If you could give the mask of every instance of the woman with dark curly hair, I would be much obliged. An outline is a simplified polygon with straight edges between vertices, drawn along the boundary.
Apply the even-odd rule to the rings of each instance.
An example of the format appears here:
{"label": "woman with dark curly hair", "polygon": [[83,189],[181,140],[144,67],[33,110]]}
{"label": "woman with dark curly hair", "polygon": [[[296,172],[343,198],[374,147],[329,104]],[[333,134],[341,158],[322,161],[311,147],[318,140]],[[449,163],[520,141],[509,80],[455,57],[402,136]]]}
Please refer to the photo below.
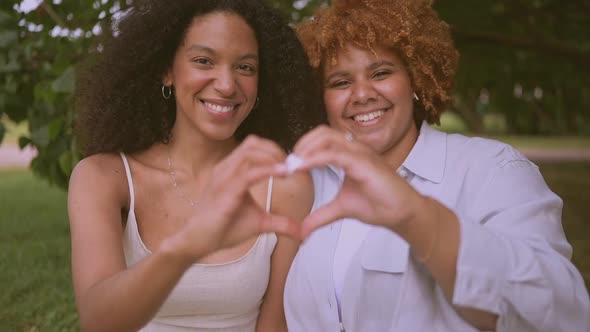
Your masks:
{"label": "woman with dark curly hair", "polygon": [[294,260],[285,287],[285,309],[289,331],[548,331],[588,331],[589,301],[582,278],[570,261],[572,249],[565,238],[561,226],[561,199],[547,187],[537,167],[512,147],[496,141],[446,134],[431,128],[428,124],[436,123],[451,97],[451,88],[458,60],[448,25],[439,19],[427,0],[359,0],[353,1],[334,1],[333,7],[320,9],[313,19],[298,26],[298,32],[323,85],[325,107],[331,128],[323,126],[308,133],[297,144],[293,151],[300,159],[300,170],[313,169],[316,210],[303,221],[303,235],[309,235]]}
{"label": "woman with dark curly hair", "polygon": [[76,300],[82,326],[85,331],[278,331],[286,329],[282,303],[283,288],[288,269],[297,249],[297,242],[275,234],[297,234],[300,220],[310,211],[313,200],[311,177],[307,174],[275,178],[273,186],[272,176],[285,174],[285,152],[308,129],[323,121],[321,96],[313,85],[313,74],[304,51],[295,33],[278,14],[260,1],[246,0],[139,0],[119,19],[112,33],[106,33],[80,72],[76,98],[78,134],[86,157],[76,167],[70,179],[68,206],[71,226],[73,275]]}

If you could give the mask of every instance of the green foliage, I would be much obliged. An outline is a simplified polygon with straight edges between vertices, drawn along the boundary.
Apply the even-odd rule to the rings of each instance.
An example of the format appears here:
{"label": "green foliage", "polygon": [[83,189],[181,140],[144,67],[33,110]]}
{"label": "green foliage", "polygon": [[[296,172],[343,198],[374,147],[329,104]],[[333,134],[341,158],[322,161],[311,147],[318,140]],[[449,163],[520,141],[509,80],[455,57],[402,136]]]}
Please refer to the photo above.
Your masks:
{"label": "green foliage", "polygon": [[[29,145],[37,148],[38,154],[31,164],[33,171],[60,187],[65,187],[73,167],[80,157],[72,131],[73,116],[72,99],[75,83],[75,66],[88,52],[94,36],[92,30],[100,20],[109,20],[111,16],[127,6],[124,2],[112,0],[89,2],[84,1],[65,1],[56,6],[46,0],[35,10],[26,14],[7,9],[0,10],[0,100],[0,118],[3,114],[16,122],[27,120],[30,134],[21,136],[18,141],[21,148]],[[0,123],[0,142],[6,129]],[[13,1],[9,8],[21,1]]]}
{"label": "green foliage", "polygon": [[[491,125],[485,121],[492,119],[496,131],[512,134],[543,135],[590,135],[590,41],[587,34],[590,29],[590,4],[586,1],[530,0],[483,0],[477,1],[457,0],[453,1],[436,1],[435,6],[441,17],[451,24],[456,42],[461,54],[460,66],[457,78],[455,103],[451,109],[466,125],[469,132],[483,134]],[[111,20],[113,15],[126,9],[132,0],[63,1],[58,4],[45,0],[35,11],[24,14],[11,9],[18,0],[7,0],[11,4],[0,11],[0,118],[3,114],[16,122],[27,120],[30,134],[19,138],[20,147],[30,145],[38,149],[38,156],[32,163],[33,172],[64,188],[73,166],[81,158],[72,133],[73,112],[72,103],[76,65],[88,52],[94,36],[91,32],[98,22]],[[315,9],[331,1],[325,0],[268,0],[295,23],[311,16]],[[51,33],[56,26],[79,32],[77,37],[68,36],[54,37]],[[7,130],[0,121],[0,144]]]}
{"label": "green foliage", "polygon": [[590,135],[590,41],[587,37],[590,30],[590,3],[586,1],[526,0],[481,0],[477,1],[436,1],[436,8],[442,18],[451,24],[456,42],[461,54],[460,65],[457,80],[457,102],[454,109],[468,124],[472,132],[482,132],[483,114],[498,113],[504,117],[508,133],[535,135]]}

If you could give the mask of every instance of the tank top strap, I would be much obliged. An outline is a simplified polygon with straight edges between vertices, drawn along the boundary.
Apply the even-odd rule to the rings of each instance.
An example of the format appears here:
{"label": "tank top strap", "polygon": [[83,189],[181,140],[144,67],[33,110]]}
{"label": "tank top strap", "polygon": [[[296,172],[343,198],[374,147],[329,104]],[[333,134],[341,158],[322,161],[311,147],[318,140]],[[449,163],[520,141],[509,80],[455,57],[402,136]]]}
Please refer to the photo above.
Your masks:
{"label": "tank top strap", "polygon": [[265,208],[267,213],[270,212],[272,198],[273,180],[273,176],[270,176],[268,182],[267,194],[266,203],[266,208]]}
{"label": "tank top strap", "polygon": [[123,161],[123,162],[125,169],[128,184],[130,197],[130,202],[129,211],[134,211],[134,189],[132,177],[130,167],[127,159],[125,154],[122,152],[120,152],[120,155]]}

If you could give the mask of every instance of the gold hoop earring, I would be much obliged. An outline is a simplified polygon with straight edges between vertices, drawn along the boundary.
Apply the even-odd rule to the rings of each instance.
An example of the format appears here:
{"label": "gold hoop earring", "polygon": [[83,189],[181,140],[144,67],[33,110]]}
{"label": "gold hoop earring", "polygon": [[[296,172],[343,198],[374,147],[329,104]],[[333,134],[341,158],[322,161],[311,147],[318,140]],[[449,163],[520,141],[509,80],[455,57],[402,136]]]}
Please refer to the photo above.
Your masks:
{"label": "gold hoop earring", "polygon": [[415,92],[414,91],[413,96],[415,101],[419,101],[419,98]]}
{"label": "gold hoop earring", "polygon": [[168,85],[163,84],[161,89],[163,98],[167,100],[170,99],[170,98],[172,94],[172,90],[171,86],[166,86]]}

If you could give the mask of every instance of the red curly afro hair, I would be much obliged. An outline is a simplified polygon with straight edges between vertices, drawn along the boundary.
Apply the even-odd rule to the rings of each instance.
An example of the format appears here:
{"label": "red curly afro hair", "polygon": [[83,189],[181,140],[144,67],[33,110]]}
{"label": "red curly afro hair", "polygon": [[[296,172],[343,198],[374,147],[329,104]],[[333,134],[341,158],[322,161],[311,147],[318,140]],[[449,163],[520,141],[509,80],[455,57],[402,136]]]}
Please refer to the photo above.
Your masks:
{"label": "red curly afro hair", "polygon": [[313,18],[298,25],[297,32],[306,50],[312,66],[321,78],[323,64],[327,62],[334,64],[336,60],[336,53],[349,42],[367,50],[373,50],[376,45],[394,50],[405,64],[412,80],[413,88],[419,97],[419,102],[415,103],[415,119],[418,125],[424,120],[430,123],[439,123],[440,116],[452,99],[451,92],[459,56],[452,40],[449,25],[440,19],[432,7],[432,1],[424,0],[334,0],[332,6],[318,9]]}

